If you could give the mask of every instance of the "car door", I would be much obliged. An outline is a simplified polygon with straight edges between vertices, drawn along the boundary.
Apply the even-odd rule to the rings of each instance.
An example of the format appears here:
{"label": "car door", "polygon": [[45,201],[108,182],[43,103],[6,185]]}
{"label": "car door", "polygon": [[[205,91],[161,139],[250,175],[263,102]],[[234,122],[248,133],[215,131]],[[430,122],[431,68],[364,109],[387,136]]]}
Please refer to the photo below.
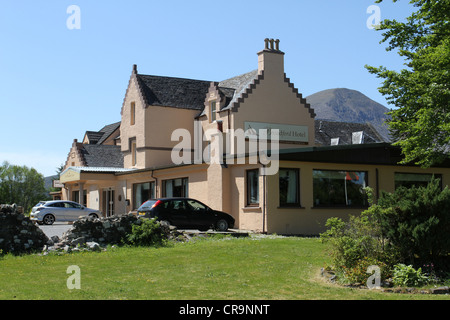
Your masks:
{"label": "car door", "polygon": [[47,208],[46,212],[53,215],[54,216],[56,221],[64,221],[64,209],[65,211],[64,204],[61,202],[57,202],[48,205]]}
{"label": "car door", "polygon": [[83,214],[82,209],[81,211],[82,206],[76,203],[69,202],[65,202],[64,204],[65,208],[64,215],[65,213],[65,217],[64,217],[66,221],[70,221],[77,220],[79,216]]}
{"label": "car door", "polygon": [[187,214],[186,205],[184,199],[173,199],[168,201],[166,209],[168,213],[168,219],[171,223],[171,224],[176,226],[180,228],[190,227],[189,219]]}
{"label": "car door", "polygon": [[207,206],[196,200],[188,199],[186,201],[188,209],[188,214],[191,226],[204,227],[208,227],[214,224],[215,220],[215,216],[212,212]]}

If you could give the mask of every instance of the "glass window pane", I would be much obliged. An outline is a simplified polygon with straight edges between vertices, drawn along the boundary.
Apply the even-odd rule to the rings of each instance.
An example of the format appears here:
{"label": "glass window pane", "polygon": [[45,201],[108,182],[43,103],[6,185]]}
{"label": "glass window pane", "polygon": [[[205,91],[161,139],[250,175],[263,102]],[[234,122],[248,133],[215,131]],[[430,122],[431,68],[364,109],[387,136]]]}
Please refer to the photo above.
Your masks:
{"label": "glass window pane", "polygon": [[367,172],[361,171],[342,171],[320,170],[313,170],[313,186],[314,206],[329,206],[333,207],[338,206],[367,206],[367,197],[363,189],[367,186]]}
{"label": "glass window pane", "polygon": [[259,170],[257,169],[255,170],[251,170],[247,171],[247,204],[250,205],[255,205],[259,204]]}
{"label": "glass window pane", "polygon": [[[431,180],[433,176],[433,174],[427,174],[405,173],[395,173],[394,177],[395,183],[395,187],[396,189],[403,186],[403,187],[410,188],[414,186],[419,187],[426,187]],[[438,174],[433,177],[440,179],[442,182],[442,175]]]}
{"label": "glass window pane", "polygon": [[211,122],[212,122],[216,120],[216,102],[214,101],[212,102],[211,103]]}
{"label": "glass window pane", "polygon": [[162,196],[165,197],[188,197],[188,178],[176,178],[178,179],[164,180],[162,182]]}
{"label": "glass window pane", "polygon": [[279,172],[280,206],[295,205],[299,205],[299,174],[299,169],[280,169]]}
{"label": "glass window pane", "polygon": [[145,182],[147,183],[134,184],[133,187],[133,209],[137,209],[140,206],[146,201],[150,199],[154,199],[155,197],[154,182]]}

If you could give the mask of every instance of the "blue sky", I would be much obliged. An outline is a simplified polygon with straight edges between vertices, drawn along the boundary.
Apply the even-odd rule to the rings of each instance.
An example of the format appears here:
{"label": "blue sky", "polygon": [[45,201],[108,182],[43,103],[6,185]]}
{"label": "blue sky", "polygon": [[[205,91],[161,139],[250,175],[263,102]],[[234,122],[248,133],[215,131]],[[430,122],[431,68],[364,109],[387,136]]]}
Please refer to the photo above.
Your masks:
{"label": "blue sky", "polygon": [[[372,14],[366,11],[375,1],[357,0],[277,0],[180,1],[176,0],[154,1],[133,0],[121,1],[95,1],[73,0],[22,1],[2,0],[0,6],[0,161],[34,168],[46,176],[54,174],[58,166],[64,163],[74,138],[81,140],[87,130],[98,130],[107,124],[120,121],[120,111],[133,64],[138,64],[138,73],[216,81],[220,81],[258,68],[256,53],[264,48],[264,38],[280,38],[280,49],[285,52],[285,72],[304,97],[329,88],[348,88],[360,91],[372,99],[389,107],[377,89],[381,81],[367,72],[363,65],[385,66],[397,70],[403,68],[403,61],[394,53],[385,51],[386,44],[380,45],[381,33],[367,28],[366,22]],[[414,8],[405,0],[396,3],[386,0],[378,5],[382,19],[404,20]],[[70,5],[76,5],[80,10],[80,29],[68,29],[67,21],[73,14],[66,11]]]}

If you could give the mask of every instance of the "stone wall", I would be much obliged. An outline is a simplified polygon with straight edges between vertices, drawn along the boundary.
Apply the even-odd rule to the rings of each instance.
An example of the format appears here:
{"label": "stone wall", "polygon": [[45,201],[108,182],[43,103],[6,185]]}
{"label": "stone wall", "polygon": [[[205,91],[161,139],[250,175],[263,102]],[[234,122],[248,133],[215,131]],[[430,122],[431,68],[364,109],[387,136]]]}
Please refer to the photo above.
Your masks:
{"label": "stone wall", "polygon": [[132,226],[141,222],[137,217],[131,214],[127,214],[125,215],[115,216],[104,218],[83,217],[74,222],[73,227],[64,233],[57,245],[60,246],[66,246],[75,247],[78,245],[83,245],[89,242],[95,242],[101,245],[120,244],[125,235],[132,232]]}
{"label": "stone wall", "polygon": [[[81,217],[73,223],[73,227],[65,232],[60,239],[57,237],[52,237],[48,244],[44,249],[45,252],[59,250],[63,250],[67,252],[87,249],[90,250],[97,250],[111,245],[122,244],[125,237],[132,232],[133,225],[139,225],[143,221],[132,214],[125,214],[103,218]],[[161,230],[166,239],[178,239],[186,240],[187,238],[174,227],[161,223]]]}
{"label": "stone wall", "polygon": [[49,240],[42,230],[38,227],[28,218],[22,214],[20,208],[15,205],[8,205],[2,204],[0,207],[0,249],[3,254],[8,253],[18,254],[41,250],[47,242]]}

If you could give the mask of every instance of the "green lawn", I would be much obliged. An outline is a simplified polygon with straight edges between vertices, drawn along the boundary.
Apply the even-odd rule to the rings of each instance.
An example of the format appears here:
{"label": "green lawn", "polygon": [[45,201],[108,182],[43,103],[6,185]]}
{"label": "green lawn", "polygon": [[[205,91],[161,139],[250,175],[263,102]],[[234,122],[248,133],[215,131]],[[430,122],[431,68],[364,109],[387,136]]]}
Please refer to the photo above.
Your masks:
{"label": "green lawn", "polygon": [[[250,238],[211,240],[204,240],[191,243],[181,243],[161,248],[112,248],[105,252],[90,252],[43,256],[29,255],[18,257],[7,255],[0,259],[0,299],[190,299],[215,299],[219,300],[228,299],[359,299],[450,299],[449,296],[390,294],[367,290],[344,288],[323,281],[319,275],[321,267],[330,260],[326,248],[318,239],[293,238],[261,239]],[[68,289],[66,284],[69,276],[66,272],[69,265],[78,265],[81,271],[81,289]]]}

